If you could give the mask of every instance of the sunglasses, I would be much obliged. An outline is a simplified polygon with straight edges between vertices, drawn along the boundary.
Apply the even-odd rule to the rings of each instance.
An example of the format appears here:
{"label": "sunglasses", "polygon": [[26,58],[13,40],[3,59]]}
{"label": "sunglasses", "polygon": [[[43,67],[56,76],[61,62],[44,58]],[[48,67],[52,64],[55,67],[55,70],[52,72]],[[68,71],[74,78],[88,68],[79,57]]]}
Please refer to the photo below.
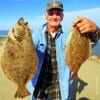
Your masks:
{"label": "sunglasses", "polygon": [[59,11],[59,12],[48,11],[48,13],[46,13],[50,16],[53,16],[55,14],[57,16],[61,16],[62,14],[63,13]]}

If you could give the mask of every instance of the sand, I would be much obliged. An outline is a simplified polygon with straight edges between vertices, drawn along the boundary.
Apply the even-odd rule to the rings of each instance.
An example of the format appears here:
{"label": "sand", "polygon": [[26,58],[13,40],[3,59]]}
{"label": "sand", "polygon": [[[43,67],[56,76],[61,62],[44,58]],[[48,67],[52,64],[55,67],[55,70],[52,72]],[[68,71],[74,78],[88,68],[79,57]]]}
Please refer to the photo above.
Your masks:
{"label": "sand", "polygon": [[98,63],[95,61],[91,60],[87,60],[87,61],[83,63],[78,73],[79,78],[73,81],[71,85],[71,100],[100,100],[100,63]]}
{"label": "sand", "polygon": [[[76,100],[74,99],[79,100],[100,100],[100,63],[94,62],[96,61],[88,60],[81,66],[81,67],[79,71],[79,79],[76,79],[76,80],[72,82],[71,86],[72,92],[71,97],[72,99],[70,100]],[[0,66],[0,100],[31,100],[30,97],[31,96],[28,96],[22,99],[17,98],[17,99],[14,98],[14,94],[15,94],[17,88],[16,84],[15,84],[6,77],[3,72]],[[30,87],[31,89],[33,88],[31,87]]]}

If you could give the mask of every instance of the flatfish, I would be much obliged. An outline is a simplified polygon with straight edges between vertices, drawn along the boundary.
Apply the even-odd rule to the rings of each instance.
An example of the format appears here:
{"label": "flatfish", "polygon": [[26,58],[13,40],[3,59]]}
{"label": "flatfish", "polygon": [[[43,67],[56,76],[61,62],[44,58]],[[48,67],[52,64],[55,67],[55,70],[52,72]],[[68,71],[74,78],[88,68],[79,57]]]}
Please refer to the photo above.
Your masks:
{"label": "flatfish", "polygon": [[6,38],[6,36],[0,36],[0,48],[1,48]]}
{"label": "flatfish", "polygon": [[88,34],[80,34],[80,33],[77,29],[73,27],[70,32],[67,43],[66,42],[65,55],[65,61],[72,73],[71,78],[70,76],[70,80],[73,80],[77,78],[78,76],[78,71],[83,62],[90,57],[91,53],[91,42],[88,36]]}
{"label": "flatfish", "polygon": [[11,80],[15,83],[16,83],[18,87],[16,92],[15,94],[15,98],[18,98],[16,97],[22,98],[29,95],[30,93],[26,88],[25,86],[28,81],[32,79],[33,76],[34,78],[34,75],[37,69],[38,62],[38,58],[34,45],[31,34],[31,31],[27,22],[25,22],[23,18],[20,18],[17,22],[11,29],[8,33],[8,34],[7,38],[3,44],[1,52],[1,59],[0,61],[2,69],[4,73],[7,77],[7,78]]}
{"label": "flatfish", "polygon": [[[7,37],[8,36],[0,36],[0,55],[1,57],[1,52],[3,44]],[[1,68],[1,64],[0,62],[0,66]],[[1,58],[0,57],[0,59],[1,59]]]}
{"label": "flatfish", "polygon": [[[0,36],[0,52],[1,52],[1,48],[2,48],[3,44],[7,37],[6,36]],[[1,53],[0,53],[1,54]]]}

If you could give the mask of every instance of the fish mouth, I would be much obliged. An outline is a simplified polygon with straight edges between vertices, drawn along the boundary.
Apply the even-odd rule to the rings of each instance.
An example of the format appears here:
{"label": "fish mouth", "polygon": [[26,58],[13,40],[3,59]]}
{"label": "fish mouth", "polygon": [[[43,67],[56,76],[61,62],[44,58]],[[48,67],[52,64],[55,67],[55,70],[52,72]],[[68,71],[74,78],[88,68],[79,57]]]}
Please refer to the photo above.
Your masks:
{"label": "fish mouth", "polygon": [[24,37],[25,33],[26,32],[23,32],[19,33],[15,33],[14,36],[18,41],[22,41]]}

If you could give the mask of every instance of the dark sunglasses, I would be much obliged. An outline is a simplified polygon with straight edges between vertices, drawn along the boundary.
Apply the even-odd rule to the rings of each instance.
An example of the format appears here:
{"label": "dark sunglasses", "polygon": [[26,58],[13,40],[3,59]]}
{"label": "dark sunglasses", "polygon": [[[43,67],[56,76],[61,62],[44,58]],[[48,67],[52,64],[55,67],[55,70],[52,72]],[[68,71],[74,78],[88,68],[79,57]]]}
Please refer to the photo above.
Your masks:
{"label": "dark sunglasses", "polygon": [[49,11],[46,13],[50,16],[53,16],[55,14],[57,16],[61,16],[62,14],[62,12],[57,12]]}

